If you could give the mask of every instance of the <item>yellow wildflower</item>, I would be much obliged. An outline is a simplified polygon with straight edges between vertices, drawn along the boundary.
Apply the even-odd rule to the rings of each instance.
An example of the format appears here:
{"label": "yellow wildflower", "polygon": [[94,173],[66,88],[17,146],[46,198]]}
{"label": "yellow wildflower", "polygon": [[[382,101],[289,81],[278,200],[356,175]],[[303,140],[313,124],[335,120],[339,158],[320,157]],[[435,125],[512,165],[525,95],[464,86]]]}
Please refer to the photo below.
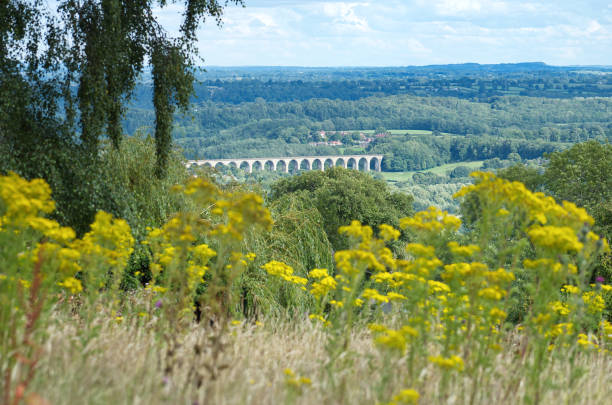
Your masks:
{"label": "yellow wildflower", "polygon": [[73,294],[75,294],[82,291],[83,289],[81,282],[81,281],[73,277],[68,277],[62,281],[57,283],[59,286],[64,288],[68,290]]}
{"label": "yellow wildflower", "polygon": [[397,230],[391,226],[386,224],[381,224],[379,227],[379,234],[381,238],[385,241],[397,240],[401,234],[402,233],[398,230]]}
{"label": "yellow wildflower", "polygon": [[293,276],[293,268],[284,263],[276,261],[272,261],[262,266],[262,267],[268,274],[279,277],[291,283],[302,285],[304,285],[307,283],[307,279],[297,276]]}
{"label": "yellow wildflower", "polygon": [[550,305],[551,309],[558,314],[562,316],[564,316],[569,315],[570,311],[570,309],[567,303],[563,303],[559,301],[554,301],[550,303]]}
{"label": "yellow wildflower", "polygon": [[505,295],[506,293],[505,291],[500,289],[496,286],[492,287],[489,287],[481,289],[478,293],[478,296],[488,299],[493,300],[498,300],[502,299]]}
{"label": "yellow wildflower", "polygon": [[388,292],[387,294],[387,298],[392,301],[401,300],[406,300],[407,298],[403,295],[398,293],[392,292]]}
{"label": "yellow wildflower", "polygon": [[586,292],[582,294],[582,299],[588,306],[587,310],[591,313],[596,314],[601,313],[605,308],[605,301],[602,296],[595,292],[591,291],[590,292]]}
{"label": "yellow wildflower", "polygon": [[406,245],[406,251],[411,254],[418,257],[434,257],[435,253],[435,248],[432,246],[427,246],[417,243],[410,243]]}
{"label": "yellow wildflower", "polygon": [[362,297],[365,299],[371,299],[382,303],[386,303],[390,301],[388,297],[381,294],[377,291],[378,290],[368,288],[363,290]]}
{"label": "yellow wildflower", "polygon": [[453,241],[452,241],[447,244],[447,245],[453,254],[460,256],[463,256],[468,257],[480,251],[480,247],[475,245],[460,246],[457,242]]}
{"label": "yellow wildflower", "polygon": [[326,276],[318,281],[312,283],[310,293],[317,298],[320,298],[324,296],[329,292],[336,289],[337,282],[332,276]]}
{"label": "yellow wildflower", "polygon": [[569,294],[578,294],[580,291],[579,287],[571,285],[564,285],[561,290]]}
{"label": "yellow wildflower", "polygon": [[403,334],[398,331],[390,329],[386,329],[381,336],[378,336],[375,340],[375,344],[403,352],[405,351],[407,345],[406,338]]}
{"label": "yellow wildflower", "polygon": [[315,269],[311,270],[308,274],[309,277],[314,278],[322,278],[327,277],[329,276],[328,271],[327,269],[323,268],[321,269]]}
{"label": "yellow wildflower", "polygon": [[566,226],[562,227],[552,226],[541,226],[531,228],[527,233],[534,244],[551,249],[557,249],[564,252],[572,251],[576,252],[581,250],[584,245],[579,241],[577,236],[572,228]]}
{"label": "yellow wildflower", "polygon": [[441,368],[446,370],[450,370],[454,369],[458,371],[463,371],[464,367],[464,363],[462,359],[457,355],[453,355],[448,358],[445,358],[441,356],[429,356],[428,359],[431,363],[435,364]]}
{"label": "yellow wildflower", "polygon": [[399,404],[407,405],[412,404],[417,404],[419,399],[419,394],[416,390],[412,389],[404,389],[398,394],[393,397],[394,403]]}

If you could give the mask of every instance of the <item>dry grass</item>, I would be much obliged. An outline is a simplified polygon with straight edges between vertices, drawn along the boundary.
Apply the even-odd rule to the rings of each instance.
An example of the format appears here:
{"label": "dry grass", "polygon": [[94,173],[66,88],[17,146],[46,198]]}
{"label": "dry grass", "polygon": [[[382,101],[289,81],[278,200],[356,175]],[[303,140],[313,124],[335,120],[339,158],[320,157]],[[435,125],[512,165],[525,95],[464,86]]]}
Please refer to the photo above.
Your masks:
{"label": "dry grass", "polygon": [[[323,329],[303,319],[267,321],[263,326],[244,324],[231,327],[225,338],[226,345],[216,365],[220,370],[218,379],[211,379],[204,366],[211,363],[211,350],[204,350],[199,357],[194,352],[194,343],[207,341],[207,330],[195,326],[186,336],[175,357],[178,367],[173,376],[163,375],[165,346],[155,335],[151,327],[141,323],[123,324],[107,321],[85,327],[70,321],[57,322],[49,329],[44,346],[45,353],[30,389],[53,404],[267,404],[285,403],[308,404],[371,404],[390,399],[393,394],[404,388],[407,375],[404,359],[387,358],[374,347],[368,332],[354,333],[351,349],[333,364],[335,384],[328,378],[325,346],[326,338]],[[542,399],[541,404],[604,404],[612,398],[612,356],[603,354],[579,354],[573,362],[556,363],[545,372],[553,384]],[[493,371],[479,379],[475,404],[524,404],[525,380],[524,366],[516,355],[509,352],[499,355],[494,361]],[[473,381],[460,376],[451,383],[450,395],[440,395],[441,373],[428,366],[419,373],[421,404],[467,404]],[[313,384],[300,390],[291,390],[286,383],[285,368],[291,368],[297,375],[310,378]],[[206,377],[201,387],[197,388],[188,375],[194,367]],[[570,385],[570,376],[581,368],[584,372]],[[383,387],[381,379],[386,374],[390,383]]]}

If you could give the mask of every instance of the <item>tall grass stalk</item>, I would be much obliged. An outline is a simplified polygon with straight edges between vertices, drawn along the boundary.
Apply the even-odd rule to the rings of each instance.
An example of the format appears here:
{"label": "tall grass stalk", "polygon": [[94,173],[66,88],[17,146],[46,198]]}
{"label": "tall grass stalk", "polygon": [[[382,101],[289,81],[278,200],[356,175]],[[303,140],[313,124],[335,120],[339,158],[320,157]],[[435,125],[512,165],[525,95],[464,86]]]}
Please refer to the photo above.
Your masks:
{"label": "tall grass stalk", "polygon": [[[385,379],[385,392],[398,392],[410,378],[408,369],[387,361],[388,357],[374,347],[371,335],[362,329],[351,331],[350,346],[346,349],[355,353],[350,363],[338,363],[335,372],[342,377],[349,390],[332,390],[323,365],[328,359],[324,344],[326,338],[324,328],[306,318],[268,319],[262,326],[246,323],[230,325],[227,346],[218,360],[228,366],[218,379],[204,379],[200,387],[186,383],[192,366],[198,367],[190,349],[207,331],[200,326],[192,325],[176,355],[182,366],[169,380],[159,365],[165,351],[164,342],[156,338],[152,324],[155,320],[146,321],[135,319],[120,324],[111,319],[101,318],[89,326],[65,318],[68,314],[57,314],[46,332],[48,337],[42,348],[45,354],[40,361],[35,379],[31,382],[30,389],[53,404],[167,404],[196,403],[235,404],[269,404],[284,403],[288,389],[283,369],[289,368],[311,379],[312,384],[303,388],[293,399],[296,404],[330,403],[339,404],[372,404],[379,400],[376,382]],[[449,380],[444,392],[440,392],[443,382],[443,372],[431,365],[422,368],[414,382],[419,388],[422,404],[452,403],[457,404],[522,404],[529,386],[526,361],[514,350],[515,344],[509,344],[509,349],[495,356],[490,372],[479,379],[477,395],[471,401],[472,380],[466,377]],[[539,399],[539,404],[605,404],[612,393],[612,360],[608,354],[576,353],[572,363],[562,362],[548,363],[541,371],[543,381],[550,381],[551,387]],[[95,324],[100,326],[98,333],[87,341],[82,339]],[[578,377],[572,372],[579,367],[584,371]]]}

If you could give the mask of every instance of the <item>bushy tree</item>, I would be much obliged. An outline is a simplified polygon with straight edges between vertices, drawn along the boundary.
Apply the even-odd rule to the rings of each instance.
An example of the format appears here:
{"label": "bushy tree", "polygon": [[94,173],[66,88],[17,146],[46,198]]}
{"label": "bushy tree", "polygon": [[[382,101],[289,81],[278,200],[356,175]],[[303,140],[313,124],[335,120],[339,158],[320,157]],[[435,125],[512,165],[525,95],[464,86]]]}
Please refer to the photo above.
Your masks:
{"label": "bushy tree", "polygon": [[498,176],[511,181],[521,181],[530,191],[541,191],[544,183],[544,178],[538,169],[534,167],[528,167],[521,163],[515,165],[498,171]]}
{"label": "bushy tree", "polygon": [[406,194],[391,192],[388,187],[383,181],[374,179],[367,173],[335,167],[323,171],[309,171],[297,176],[280,180],[271,186],[270,200],[275,201],[290,193],[301,193],[303,197],[311,201],[320,213],[323,219],[323,226],[332,245],[335,250],[346,248],[346,238],[338,233],[338,227],[350,224],[351,220],[357,220],[376,229],[381,224],[386,223],[397,227],[400,218],[412,215],[412,197]]}
{"label": "bushy tree", "polygon": [[449,173],[449,177],[452,178],[456,178],[467,177],[472,171],[469,167],[465,166],[457,166]]}
{"label": "bushy tree", "polygon": [[585,143],[577,144],[565,151],[551,154],[549,163],[544,174],[545,186],[557,199],[571,201],[581,206],[592,209],[611,200],[612,196],[612,144],[602,144],[596,141],[590,141]]}

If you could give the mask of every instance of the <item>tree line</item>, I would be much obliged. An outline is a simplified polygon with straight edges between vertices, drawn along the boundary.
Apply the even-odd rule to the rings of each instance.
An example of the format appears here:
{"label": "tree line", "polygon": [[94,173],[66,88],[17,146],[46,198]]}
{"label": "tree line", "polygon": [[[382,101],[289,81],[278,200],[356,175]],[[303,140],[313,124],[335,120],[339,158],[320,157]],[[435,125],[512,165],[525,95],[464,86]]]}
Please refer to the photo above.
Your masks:
{"label": "tree line", "polygon": [[[598,72],[578,71],[565,68],[556,69],[545,66],[532,66],[530,71],[517,69],[480,70],[476,65],[458,71],[451,66],[445,66],[435,70],[421,68],[337,69],[283,69],[227,68],[223,70],[215,69],[197,74],[199,81],[195,84],[193,102],[209,101],[236,104],[255,101],[260,98],[270,102],[304,101],[315,98],[324,98],[344,100],[355,100],[372,96],[384,96],[406,94],[421,96],[444,96],[483,101],[496,97],[515,95],[550,98],[594,97],[610,97],[612,93],[612,76]],[[147,84],[146,75],[135,89],[134,106],[147,109],[152,107],[151,98],[152,87]]]}

